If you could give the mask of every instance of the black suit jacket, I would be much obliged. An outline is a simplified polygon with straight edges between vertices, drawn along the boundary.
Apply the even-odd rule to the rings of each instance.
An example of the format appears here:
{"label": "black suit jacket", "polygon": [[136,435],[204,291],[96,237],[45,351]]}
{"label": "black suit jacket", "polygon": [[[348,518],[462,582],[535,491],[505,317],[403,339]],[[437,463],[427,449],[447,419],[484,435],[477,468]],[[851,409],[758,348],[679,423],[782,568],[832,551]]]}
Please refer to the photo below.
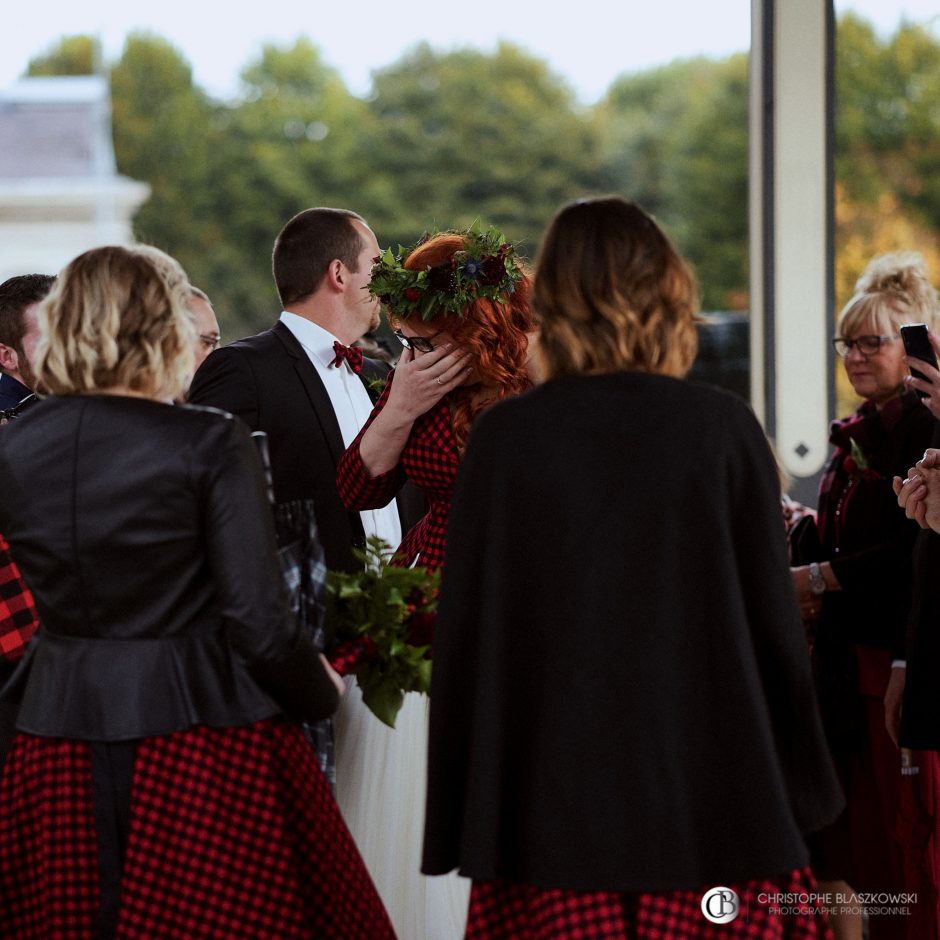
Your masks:
{"label": "black suit jacket", "polygon": [[[296,336],[280,320],[270,330],[235,342],[212,353],[195,374],[189,396],[190,403],[219,407],[240,417],[251,429],[267,432],[276,502],[312,499],[328,568],[354,571],[358,566],[351,549],[365,545],[360,514],[346,509],[336,491],[336,466],[345,449],[334,409],[323,384]],[[368,381],[386,376],[389,366],[379,361],[365,358],[361,376],[368,389]],[[404,532],[409,520],[406,515],[401,522]]]}
{"label": "black suit jacket", "polygon": [[242,725],[282,712],[310,721],[322,719],[335,707],[337,696],[306,633],[294,621],[288,609],[260,465],[250,436],[239,420],[215,410],[172,406],[144,399],[106,395],[76,395],[44,400],[0,434],[0,526],[36,601],[41,627],[3,696],[22,703],[16,727],[33,734],[102,741],[128,740],[204,724],[217,727]]}

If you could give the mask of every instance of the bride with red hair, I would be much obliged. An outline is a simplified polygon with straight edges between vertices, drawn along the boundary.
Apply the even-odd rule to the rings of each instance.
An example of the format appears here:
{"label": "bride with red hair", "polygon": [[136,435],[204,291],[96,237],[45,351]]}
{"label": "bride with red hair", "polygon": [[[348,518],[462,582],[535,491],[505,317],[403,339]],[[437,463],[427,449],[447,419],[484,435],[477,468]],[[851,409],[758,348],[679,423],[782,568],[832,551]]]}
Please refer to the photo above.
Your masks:
{"label": "bride with red hair", "polygon": [[[338,464],[337,488],[348,509],[359,510],[384,506],[408,480],[422,491],[427,501],[427,514],[404,536],[394,563],[440,569],[444,566],[446,528],[454,483],[472,425],[479,414],[498,401],[521,392],[530,385],[535,322],[529,306],[529,279],[513,248],[498,231],[473,229],[435,234],[397,256],[386,250],[373,268],[369,291],[383,301],[391,325],[404,350],[371,416]],[[337,799],[402,940],[447,940],[463,936],[470,883],[455,876],[427,880],[420,872],[426,769],[427,699],[409,692],[393,731],[380,723],[362,705],[357,689],[352,689],[337,719]]]}

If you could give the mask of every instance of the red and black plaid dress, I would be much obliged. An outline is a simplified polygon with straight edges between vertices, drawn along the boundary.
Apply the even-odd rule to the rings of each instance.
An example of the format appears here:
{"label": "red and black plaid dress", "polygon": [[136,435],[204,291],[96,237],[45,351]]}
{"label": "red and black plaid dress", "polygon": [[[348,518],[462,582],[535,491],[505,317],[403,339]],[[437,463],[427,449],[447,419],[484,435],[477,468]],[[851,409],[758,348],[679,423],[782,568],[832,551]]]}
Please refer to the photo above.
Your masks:
{"label": "red and black plaid dress", "polygon": [[9,552],[9,546],[0,534],[0,659],[12,663],[22,658],[28,643],[38,626],[38,617],[34,604],[33,598]]}
{"label": "red and black plaid dress", "polygon": [[[395,940],[392,927],[300,726],[275,718],[242,727],[212,728],[198,726],[172,734],[141,739],[137,745],[131,793],[130,822],[123,868],[117,937],[129,940],[267,938],[309,940],[316,938]],[[19,734],[15,739],[0,786],[0,936],[13,940],[96,939],[100,896],[98,848],[92,793],[91,746],[88,742]]]}
{"label": "red and black plaid dress", "polygon": [[428,512],[405,536],[399,549],[402,564],[418,563],[431,569],[443,567],[446,529],[453,490],[461,457],[453,429],[448,396],[415,421],[397,466],[383,474],[371,478],[362,463],[359,448],[362,436],[385,406],[394,377],[393,372],[367,423],[339,461],[337,475],[337,484],[340,497],[348,508],[358,510],[387,506],[407,479],[422,491],[428,502]]}
{"label": "red and black plaid dress", "polygon": [[[807,900],[818,889],[809,868],[778,879],[753,880],[743,885],[728,885],[737,895],[737,917],[726,923],[712,923],[702,912],[703,897],[709,889],[633,894],[603,891],[581,892],[541,888],[504,881],[473,882],[465,940],[829,940],[832,935],[821,903]],[[772,900],[783,895],[793,899],[788,903]],[[712,912],[721,913],[720,903]]]}

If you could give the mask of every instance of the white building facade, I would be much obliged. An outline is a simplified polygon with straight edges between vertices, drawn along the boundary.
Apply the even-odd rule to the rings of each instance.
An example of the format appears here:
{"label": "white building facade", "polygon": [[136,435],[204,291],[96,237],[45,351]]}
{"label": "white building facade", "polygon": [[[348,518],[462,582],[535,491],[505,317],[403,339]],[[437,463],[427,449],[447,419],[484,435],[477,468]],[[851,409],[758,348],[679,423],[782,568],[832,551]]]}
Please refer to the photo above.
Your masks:
{"label": "white building facade", "polygon": [[132,244],[131,220],[139,207],[149,196],[149,185],[117,175],[111,132],[109,87],[106,79],[100,76],[26,78],[0,92],[0,282],[13,275],[32,273],[56,273],[78,253],[102,244]]}

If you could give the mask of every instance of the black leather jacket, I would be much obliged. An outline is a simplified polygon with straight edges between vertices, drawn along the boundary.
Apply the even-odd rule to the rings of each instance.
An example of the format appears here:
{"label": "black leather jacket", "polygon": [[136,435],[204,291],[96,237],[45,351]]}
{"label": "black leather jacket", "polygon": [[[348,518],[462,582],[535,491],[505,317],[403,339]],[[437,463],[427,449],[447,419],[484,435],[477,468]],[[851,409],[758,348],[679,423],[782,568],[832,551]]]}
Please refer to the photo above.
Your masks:
{"label": "black leather jacket", "polygon": [[42,625],[25,659],[3,691],[2,698],[22,702],[16,727],[32,734],[112,741],[165,733],[199,724],[221,727],[246,724],[281,712],[313,722],[331,713],[338,697],[307,636],[298,629],[287,608],[259,462],[249,435],[238,419],[219,411],[111,395],[77,395],[46,399],[0,434],[0,527],[35,598]]}

